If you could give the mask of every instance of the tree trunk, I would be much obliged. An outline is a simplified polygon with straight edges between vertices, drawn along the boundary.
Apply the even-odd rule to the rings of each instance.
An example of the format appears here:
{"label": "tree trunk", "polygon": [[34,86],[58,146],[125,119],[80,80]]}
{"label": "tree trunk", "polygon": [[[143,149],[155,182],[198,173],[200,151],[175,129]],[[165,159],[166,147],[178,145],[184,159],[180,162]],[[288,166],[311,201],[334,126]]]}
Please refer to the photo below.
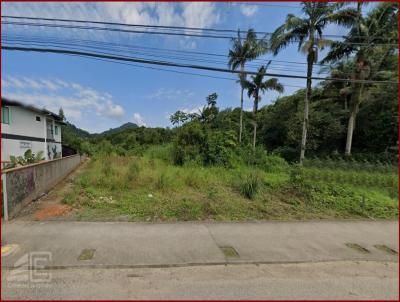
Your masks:
{"label": "tree trunk", "polygon": [[311,96],[311,89],[312,79],[311,81],[313,66],[313,58],[311,53],[309,52],[307,59],[307,82],[304,109],[303,125],[302,132],[301,148],[300,157],[300,164],[302,164],[305,157],[306,143],[308,126],[309,106],[309,100]]}
{"label": "tree trunk", "polygon": [[356,118],[355,110],[352,110],[348,121],[348,125],[346,142],[345,153],[346,156],[350,156],[351,154],[351,152],[352,138],[355,125],[355,116]]}
{"label": "tree trunk", "polygon": [[257,124],[256,117],[257,119],[256,113],[257,115],[258,105],[258,93],[256,93],[254,102],[253,111],[253,123],[254,121],[253,128],[253,150],[255,150],[256,144],[256,140]]}
{"label": "tree trunk", "polygon": [[356,119],[359,108],[359,104],[361,103],[362,92],[363,88],[361,83],[355,101],[354,99],[354,104],[351,110],[348,122],[347,136],[346,141],[345,152],[345,156],[351,156],[352,141],[353,137],[353,131],[354,133]]}
{"label": "tree trunk", "polygon": [[240,107],[240,113],[239,130],[239,142],[241,145],[242,139],[243,123],[243,95],[244,89],[242,86],[241,90],[241,94]]}
{"label": "tree trunk", "polygon": [[[240,113],[239,130],[239,142],[241,145],[242,140],[243,124],[243,95],[244,89],[241,83],[241,91],[240,108]],[[244,64],[242,64],[241,67],[241,73],[240,80],[244,80],[245,76],[244,71]]]}

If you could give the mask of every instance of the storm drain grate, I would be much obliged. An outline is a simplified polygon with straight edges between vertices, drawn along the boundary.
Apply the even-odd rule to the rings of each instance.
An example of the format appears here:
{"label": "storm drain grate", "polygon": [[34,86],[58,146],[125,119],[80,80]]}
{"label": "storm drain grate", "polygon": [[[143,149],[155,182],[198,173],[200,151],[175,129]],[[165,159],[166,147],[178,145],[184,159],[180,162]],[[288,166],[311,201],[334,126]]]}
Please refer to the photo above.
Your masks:
{"label": "storm drain grate", "polygon": [[367,254],[365,253],[369,253],[371,252],[367,249],[363,247],[358,244],[354,243],[346,243],[345,245],[348,247],[353,249],[361,253]]}
{"label": "storm drain grate", "polygon": [[374,245],[374,247],[380,250],[388,253],[393,255],[397,255],[398,254],[397,251],[385,245]]}
{"label": "storm drain grate", "polygon": [[78,260],[90,260],[94,257],[95,249],[83,249],[81,253],[78,258]]}
{"label": "storm drain grate", "polygon": [[233,247],[229,246],[223,246],[225,247],[220,247],[221,251],[222,251],[226,258],[240,258],[239,254],[238,253]]}

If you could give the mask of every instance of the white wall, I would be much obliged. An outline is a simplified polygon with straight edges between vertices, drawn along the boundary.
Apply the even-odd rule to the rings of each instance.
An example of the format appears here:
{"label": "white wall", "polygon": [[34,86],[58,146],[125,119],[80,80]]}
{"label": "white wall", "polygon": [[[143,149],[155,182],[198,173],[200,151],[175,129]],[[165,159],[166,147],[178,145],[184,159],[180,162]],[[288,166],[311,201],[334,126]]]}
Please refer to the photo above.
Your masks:
{"label": "white wall", "polygon": [[[15,156],[23,156],[25,152],[28,148],[21,148],[20,144],[20,140],[16,140],[12,139],[13,140],[2,138],[1,143],[2,150],[1,157],[1,161],[9,161],[10,159],[10,155]],[[39,151],[44,151],[44,143],[42,142],[30,141],[22,141],[24,142],[28,142],[31,146],[33,148],[29,148],[33,151],[32,152],[36,154]],[[43,153],[43,156],[46,157],[46,153]]]}
{"label": "white wall", "polygon": [[[2,123],[2,133],[7,134],[11,134],[32,137],[45,139],[47,134],[46,125],[46,118],[53,119],[53,131],[56,124],[58,127],[58,134],[53,136],[56,142],[57,152],[62,152],[61,139],[61,125],[54,122],[54,119],[44,114],[38,113],[22,107],[16,106],[5,106],[9,108],[9,124]],[[47,146],[50,143],[27,140],[9,139],[2,138],[1,149],[1,161],[9,161],[10,155],[17,156],[23,156],[24,152],[29,148],[23,148],[20,142],[25,142],[31,146],[32,152],[36,153],[43,150],[45,159],[53,159],[48,157]],[[40,121],[36,121],[36,116],[40,116]]]}
{"label": "white wall", "polygon": [[[10,124],[2,124],[2,133],[12,134],[44,138],[45,118],[43,114],[39,114],[21,107],[13,106],[9,106]],[[41,121],[36,121],[36,116],[41,116]]]}

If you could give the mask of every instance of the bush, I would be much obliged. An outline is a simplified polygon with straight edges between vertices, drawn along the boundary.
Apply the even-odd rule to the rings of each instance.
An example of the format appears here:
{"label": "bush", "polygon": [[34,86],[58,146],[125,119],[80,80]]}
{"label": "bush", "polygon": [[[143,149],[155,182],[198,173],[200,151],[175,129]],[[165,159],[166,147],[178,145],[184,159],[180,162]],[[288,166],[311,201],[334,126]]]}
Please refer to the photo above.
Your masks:
{"label": "bush", "polygon": [[304,169],[301,165],[297,164],[295,165],[293,165],[290,171],[289,181],[294,188],[300,189],[304,186],[306,178],[305,170]]}
{"label": "bush", "polygon": [[174,142],[172,151],[174,164],[179,165],[183,165],[190,162],[202,165],[213,165],[231,167],[234,161],[234,152],[236,145],[236,134],[232,131],[222,131],[212,130],[203,125],[198,122],[192,122],[181,127]]}
{"label": "bush", "polygon": [[204,151],[204,163],[207,165],[215,165],[228,167],[232,167],[234,158],[234,149],[236,146],[236,136],[235,132],[231,131],[213,131],[207,135],[206,143],[206,147]]}
{"label": "bush", "polygon": [[247,165],[251,166],[255,166],[260,168],[268,172],[285,172],[289,170],[289,164],[281,157],[277,155],[269,155],[266,150],[259,146],[257,146],[255,150],[250,146],[246,146],[248,147],[243,147],[239,149],[238,153],[239,159]]}
{"label": "bush", "polygon": [[205,135],[203,130],[201,124],[195,122],[187,124],[179,128],[177,136],[174,142],[173,149],[173,158],[174,164],[178,165],[182,165],[186,162],[191,161],[198,161],[199,157],[201,157],[202,150],[205,144]]}
{"label": "bush", "polygon": [[37,154],[33,153],[31,149],[27,149],[29,150],[26,150],[23,157],[21,156],[16,157],[14,156],[10,156],[10,161],[12,162],[5,167],[6,168],[14,168],[14,167],[27,165],[39,162],[45,158],[43,156],[44,152],[40,150]]}
{"label": "bush", "polygon": [[174,161],[173,152],[174,148],[173,144],[166,144],[162,145],[159,145],[149,146],[145,152],[143,153],[146,155],[151,159],[159,159],[167,163],[173,163]]}
{"label": "bush", "polygon": [[241,194],[245,197],[249,199],[253,199],[259,191],[261,183],[261,179],[257,173],[250,173],[246,175],[245,175],[239,185],[239,189]]}

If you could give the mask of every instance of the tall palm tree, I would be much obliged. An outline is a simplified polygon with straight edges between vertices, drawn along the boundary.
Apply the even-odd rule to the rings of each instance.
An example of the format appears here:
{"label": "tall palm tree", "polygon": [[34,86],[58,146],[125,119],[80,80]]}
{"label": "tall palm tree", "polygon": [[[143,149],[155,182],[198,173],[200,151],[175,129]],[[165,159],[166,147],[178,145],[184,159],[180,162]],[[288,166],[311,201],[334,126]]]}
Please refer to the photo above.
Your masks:
{"label": "tall palm tree", "polygon": [[[389,2],[381,3],[366,16],[363,16],[362,9],[363,3],[358,2],[356,7],[357,17],[353,19],[353,23],[351,29],[343,41],[332,43],[330,51],[322,61],[323,63],[332,62],[336,62],[355,53],[355,59],[353,73],[351,77],[352,80],[358,80],[359,82],[352,81],[349,91],[351,97],[347,133],[345,152],[345,156],[350,156],[352,146],[353,134],[355,127],[355,123],[360,104],[365,97],[365,91],[366,85],[360,81],[375,77],[373,76],[378,74],[381,65],[390,53],[396,49],[397,40],[397,3],[391,3]],[[381,51],[381,60],[369,60],[375,51]]]}
{"label": "tall palm tree", "polygon": [[237,38],[232,39],[232,49],[229,50],[229,58],[228,65],[231,70],[236,70],[240,67],[239,82],[241,86],[240,111],[239,132],[239,142],[243,141],[242,140],[243,124],[243,93],[244,89],[242,84],[246,79],[245,68],[245,64],[250,61],[255,59],[267,51],[267,43],[265,39],[258,40],[256,34],[252,28],[247,31],[246,37],[243,42],[241,35],[240,30],[238,30]]}
{"label": "tall palm tree", "polygon": [[307,54],[307,76],[306,91],[304,105],[304,111],[300,158],[300,165],[303,161],[305,156],[309,110],[309,101],[311,97],[311,91],[313,67],[318,59],[318,51],[331,43],[331,41],[322,38],[322,33],[325,27],[330,23],[335,23],[343,25],[350,26],[352,18],[356,15],[354,9],[348,8],[338,10],[342,5],[325,2],[302,2],[302,11],[305,17],[301,18],[292,14],[288,14],[285,23],[276,29],[272,35],[270,41],[272,52],[276,55],[283,49],[293,42],[298,43],[298,49]]}
{"label": "tall palm tree", "polygon": [[[249,98],[252,97],[254,98],[253,111],[253,149],[255,149],[256,144],[257,122],[257,117],[258,105],[261,100],[261,94],[268,90],[274,90],[279,92],[283,92],[284,88],[282,84],[277,81],[279,80],[275,78],[271,78],[265,81],[263,81],[266,71],[266,66],[261,66],[255,76],[251,76],[251,81],[245,80],[242,83],[242,87],[247,90]],[[270,64],[268,62],[267,66]]]}

